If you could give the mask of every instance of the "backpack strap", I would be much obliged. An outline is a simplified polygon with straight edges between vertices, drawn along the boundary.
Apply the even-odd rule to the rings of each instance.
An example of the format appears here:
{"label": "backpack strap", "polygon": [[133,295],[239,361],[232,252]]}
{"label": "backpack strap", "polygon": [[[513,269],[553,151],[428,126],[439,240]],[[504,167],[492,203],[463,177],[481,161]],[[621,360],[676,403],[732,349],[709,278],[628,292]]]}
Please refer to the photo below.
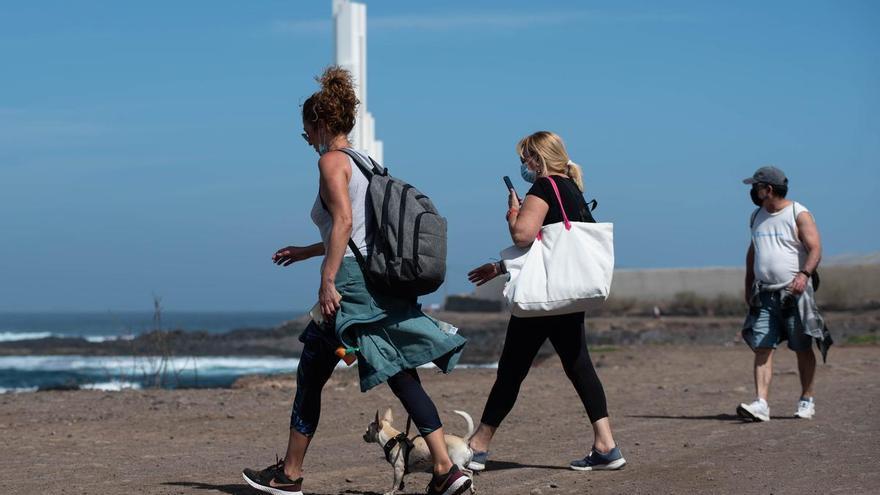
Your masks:
{"label": "backpack strap", "polygon": [[[369,182],[374,175],[386,176],[389,172],[371,158],[369,156],[370,164],[365,163],[361,155],[350,148],[341,148],[338,150],[349,156]],[[365,258],[358,248],[351,237],[348,242],[348,246],[351,250],[362,270],[366,270],[366,262]],[[319,192],[319,197],[323,208],[329,212],[329,209],[324,201]]]}
{"label": "backpack strap", "polygon": [[597,199],[592,199],[590,202],[584,201],[585,208],[582,208],[581,211],[584,222],[589,223],[596,223],[597,221],[592,213],[598,205]]}
{"label": "backpack strap", "polygon": [[[364,269],[366,266],[366,261],[364,257],[351,237],[348,241],[348,246],[351,250],[359,265]],[[329,213],[329,209],[326,204],[324,200],[321,196],[319,191],[319,198],[323,209]]]}
{"label": "backpack strap", "polygon": [[759,207],[751,214],[750,221],[750,229],[754,228],[755,221],[758,214],[762,208],[763,207]]}
{"label": "backpack strap", "polygon": [[351,148],[341,148],[337,151],[341,151],[350,157],[369,181],[375,175],[386,176],[388,173],[387,169],[378,164],[373,158],[368,156],[370,162],[369,164],[364,161],[362,156]]}

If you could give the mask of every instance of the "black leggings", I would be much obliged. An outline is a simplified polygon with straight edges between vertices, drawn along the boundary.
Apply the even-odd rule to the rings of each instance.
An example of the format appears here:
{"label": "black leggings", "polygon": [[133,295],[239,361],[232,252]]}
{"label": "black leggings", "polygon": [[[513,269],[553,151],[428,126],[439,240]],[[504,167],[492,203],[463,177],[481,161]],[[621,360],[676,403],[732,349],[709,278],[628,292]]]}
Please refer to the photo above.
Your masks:
{"label": "black leggings", "polygon": [[481,422],[497,428],[514,406],[522,382],[525,378],[537,353],[545,340],[549,338],[562,363],[565,373],[574,386],[592,423],[608,416],[604,390],[591,361],[587,348],[584,321],[584,312],[572,314],[525,318],[511,317],[497,372],[497,377],[486,403]]}
{"label": "black leggings", "polygon": [[[300,359],[297,372],[297,389],[292,409],[290,427],[307,436],[312,436],[316,431],[320,416],[322,390],[340,359],[334,354],[336,342],[324,337],[316,326],[310,325],[300,339],[305,343]],[[411,417],[421,435],[426,435],[438,429],[442,426],[436,407],[421,385],[416,369],[406,369],[387,379],[388,385],[401,402],[407,412]]]}
{"label": "black leggings", "polygon": [[404,407],[419,431],[420,435],[424,436],[442,427],[438,412],[434,404],[423,388],[415,369],[406,369],[387,379],[388,385]]}

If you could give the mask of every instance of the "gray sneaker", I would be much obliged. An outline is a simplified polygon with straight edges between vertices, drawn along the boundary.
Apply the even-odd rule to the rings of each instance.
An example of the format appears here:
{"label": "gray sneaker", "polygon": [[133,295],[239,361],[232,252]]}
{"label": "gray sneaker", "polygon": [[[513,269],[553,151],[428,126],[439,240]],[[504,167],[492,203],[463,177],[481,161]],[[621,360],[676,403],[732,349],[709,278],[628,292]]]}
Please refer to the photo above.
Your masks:
{"label": "gray sneaker", "polygon": [[489,453],[488,451],[484,452],[480,452],[474,451],[472,459],[469,462],[466,467],[472,471],[482,471],[485,469],[487,461],[488,461]]}
{"label": "gray sneaker", "polygon": [[581,471],[604,470],[617,470],[625,467],[626,461],[622,455],[619,448],[615,447],[605,454],[601,453],[593,447],[588,455],[582,459],[575,460],[570,463],[570,469]]}

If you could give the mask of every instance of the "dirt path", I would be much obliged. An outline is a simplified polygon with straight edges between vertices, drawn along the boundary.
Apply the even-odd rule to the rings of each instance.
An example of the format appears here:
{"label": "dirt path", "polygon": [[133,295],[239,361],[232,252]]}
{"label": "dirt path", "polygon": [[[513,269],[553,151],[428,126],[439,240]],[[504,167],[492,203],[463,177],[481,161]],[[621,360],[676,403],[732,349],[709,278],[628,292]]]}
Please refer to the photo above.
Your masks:
{"label": "dirt path", "polygon": [[[475,478],[475,486],[480,494],[667,493],[880,493],[880,422],[876,410],[880,400],[880,347],[836,347],[818,372],[816,420],[790,420],[799,391],[794,355],[787,351],[779,353],[770,402],[774,420],[761,424],[741,422],[733,416],[736,404],[751,398],[750,352],[744,347],[681,347],[645,346],[593,354],[606,388],[615,434],[630,464],[620,472],[578,473],[565,468],[569,460],[585,454],[591,442],[587,417],[554,358],[536,367],[525,382],[518,403],[497,436],[489,469]],[[34,493],[255,494],[239,476],[242,467],[266,467],[285,446],[292,389],[267,387],[235,390],[92,392],[51,392],[0,396],[0,494]],[[325,391],[321,429],[308,455],[306,494],[384,493],[391,484],[391,472],[378,445],[364,443],[360,438],[375,410],[392,404],[402,426],[402,410],[386,387],[360,395],[351,370],[336,373]],[[467,409],[477,420],[494,377],[494,370],[459,370],[449,376],[421,373],[451,433],[463,433],[465,426],[451,409]],[[409,474],[406,493],[422,493],[429,475]]]}

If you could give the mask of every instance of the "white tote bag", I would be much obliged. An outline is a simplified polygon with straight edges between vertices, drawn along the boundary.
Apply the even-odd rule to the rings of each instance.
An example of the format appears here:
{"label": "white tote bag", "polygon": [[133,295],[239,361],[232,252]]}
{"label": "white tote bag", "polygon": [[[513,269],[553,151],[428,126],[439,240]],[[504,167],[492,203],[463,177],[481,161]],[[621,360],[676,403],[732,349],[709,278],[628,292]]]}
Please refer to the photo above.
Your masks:
{"label": "white tote bag", "polygon": [[509,274],[509,279],[504,288],[504,294],[513,315],[520,317],[530,317],[574,313],[595,308],[608,297],[612,280],[614,263],[613,240],[613,223],[570,222],[565,212],[557,186],[551,177],[547,177],[551,182],[562,212],[563,222],[543,226],[536,239],[529,248],[510,247],[501,252],[501,257]]}

